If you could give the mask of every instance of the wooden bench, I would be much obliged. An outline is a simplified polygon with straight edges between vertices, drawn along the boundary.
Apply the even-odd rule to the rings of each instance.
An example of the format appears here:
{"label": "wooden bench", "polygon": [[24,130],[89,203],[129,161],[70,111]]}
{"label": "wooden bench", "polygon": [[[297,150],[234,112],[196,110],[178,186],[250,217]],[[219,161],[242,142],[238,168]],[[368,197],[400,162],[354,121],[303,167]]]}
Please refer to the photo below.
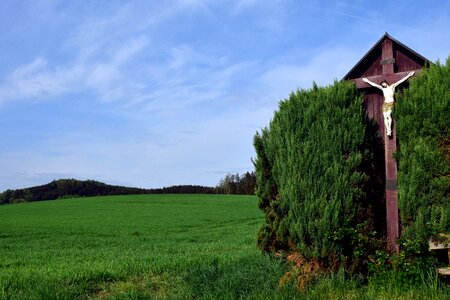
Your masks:
{"label": "wooden bench", "polygon": [[437,236],[430,239],[429,242],[429,250],[432,251],[439,251],[443,252],[446,251],[447,253],[447,258],[448,258],[447,262],[449,265],[449,267],[445,268],[438,268],[437,271],[440,275],[446,276],[450,276],[450,238],[450,234],[438,234]]}

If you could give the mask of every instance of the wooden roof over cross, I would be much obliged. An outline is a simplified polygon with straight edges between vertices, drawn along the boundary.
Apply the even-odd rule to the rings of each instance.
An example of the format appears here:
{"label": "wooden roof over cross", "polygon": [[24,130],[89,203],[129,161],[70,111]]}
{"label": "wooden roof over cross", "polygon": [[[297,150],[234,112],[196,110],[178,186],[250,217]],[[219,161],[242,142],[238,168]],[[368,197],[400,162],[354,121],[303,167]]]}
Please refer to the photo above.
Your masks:
{"label": "wooden roof over cross", "polygon": [[405,76],[411,71],[416,71],[416,74],[420,73],[423,67],[431,63],[429,60],[395,39],[386,32],[378,41],[343,78],[345,80],[353,80],[356,84],[358,89],[370,88],[371,86],[361,80],[365,77],[374,82],[380,82],[385,80],[390,84],[399,80]]}

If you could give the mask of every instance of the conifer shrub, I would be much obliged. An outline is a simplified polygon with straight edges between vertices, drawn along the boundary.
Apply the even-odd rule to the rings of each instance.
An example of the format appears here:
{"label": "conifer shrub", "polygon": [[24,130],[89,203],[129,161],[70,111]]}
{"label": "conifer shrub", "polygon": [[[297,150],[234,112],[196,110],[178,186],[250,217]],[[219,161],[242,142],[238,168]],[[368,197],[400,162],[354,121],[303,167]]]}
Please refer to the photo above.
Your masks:
{"label": "conifer shrub", "polygon": [[420,244],[423,251],[426,251],[428,239],[437,232],[450,233],[450,76],[450,56],[445,64],[437,63],[425,68],[420,75],[410,80],[410,87],[397,96],[397,103],[394,116],[397,121],[397,136],[399,141],[398,162],[398,190],[400,219],[404,243],[410,243],[414,242]]}
{"label": "conifer shrub", "polygon": [[372,189],[370,180],[373,169],[373,152],[377,141],[363,110],[363,97],[351,82],[334,82],[332,86],[320,87],[314,84],[311,90],[298,90],[280,103],[270,124],[254,136],[254,145],[256,152],[255,166],[257,181],[256,193],[259,198],[259,206],[265,214],[265,223],[258,233],[258,247],[267,252],[299,253],[304,259],[317,262],[326,267],[354,266],[370,251],[374,236],[372,206],[369,193]]}

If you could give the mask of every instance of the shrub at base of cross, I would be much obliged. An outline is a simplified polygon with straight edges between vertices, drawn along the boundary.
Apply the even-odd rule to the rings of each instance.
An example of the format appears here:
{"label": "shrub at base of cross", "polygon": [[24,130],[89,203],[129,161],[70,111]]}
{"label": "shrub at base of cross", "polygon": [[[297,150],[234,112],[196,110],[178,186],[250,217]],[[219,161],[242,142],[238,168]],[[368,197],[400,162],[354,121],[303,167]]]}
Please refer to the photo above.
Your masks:
{"label": "shrub at base of cross", "polygon": [[317,261],[322,267],[336,269],[343,265],[353,269],[361,267],[362,257],[370,250],[377,239],[373,224],[373,204],[369,201],[374,183],[369,180],[374,169],[373,161],[374,151],[379,143],[371,122],[366,122],[363,107],[363,98],[351,82],[336,82],[332,85],[324,88],[314,85],[311,90],[299,90],[287,99],[280,102],[279,108],[269,126],[255,136],[254,141],[257,157],[254,161],[257,179],[257,194],[260,200],[259,207],[266,213],[266,221],[258,234],[258,246],[266,252],[285,253],[299,252],[304,259]]}

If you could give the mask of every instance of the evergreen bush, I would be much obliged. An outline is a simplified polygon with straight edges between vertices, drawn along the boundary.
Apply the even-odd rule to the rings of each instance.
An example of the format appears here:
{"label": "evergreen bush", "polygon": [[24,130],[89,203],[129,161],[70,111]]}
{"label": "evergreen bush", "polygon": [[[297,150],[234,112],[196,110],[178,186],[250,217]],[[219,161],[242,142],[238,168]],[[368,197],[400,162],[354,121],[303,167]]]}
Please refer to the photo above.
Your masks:
{"label": "evergreen bush", "polygon": [[424,248],[426,248],[428,239],[437,232],[450,232],[450,108],[450,56],[444,65],[438,62],[423,70],[421,74],[415,78],[411,79],[409,88],[404,90],[402,94],[398,94],[395,115],[397,122],[397,134],[399,141],[398,162],[398,191],[400,216],[403,239],[419,240]]}
{"label": "evergreen bush", "polygon": [[368,237],[373,235],[372,215],[369,191],[375,139],[374,134],[365,118],[362,96],[352,82],[336,82],[329,87],[318,87],[315,83],[311,90],[299,90],[288,98],[279,103],[279,107],[268,127],[255,135],[254,144],[257,156],[254,162],[257,180],[256,194],[259,198],[259,207],[265,212],[266,220],[258,235],[258,246],[266,252],[293,251],[301,253],[304,258],[317,261],[326,266],[336,266],[360,258],[362,253],[370,242]]}

